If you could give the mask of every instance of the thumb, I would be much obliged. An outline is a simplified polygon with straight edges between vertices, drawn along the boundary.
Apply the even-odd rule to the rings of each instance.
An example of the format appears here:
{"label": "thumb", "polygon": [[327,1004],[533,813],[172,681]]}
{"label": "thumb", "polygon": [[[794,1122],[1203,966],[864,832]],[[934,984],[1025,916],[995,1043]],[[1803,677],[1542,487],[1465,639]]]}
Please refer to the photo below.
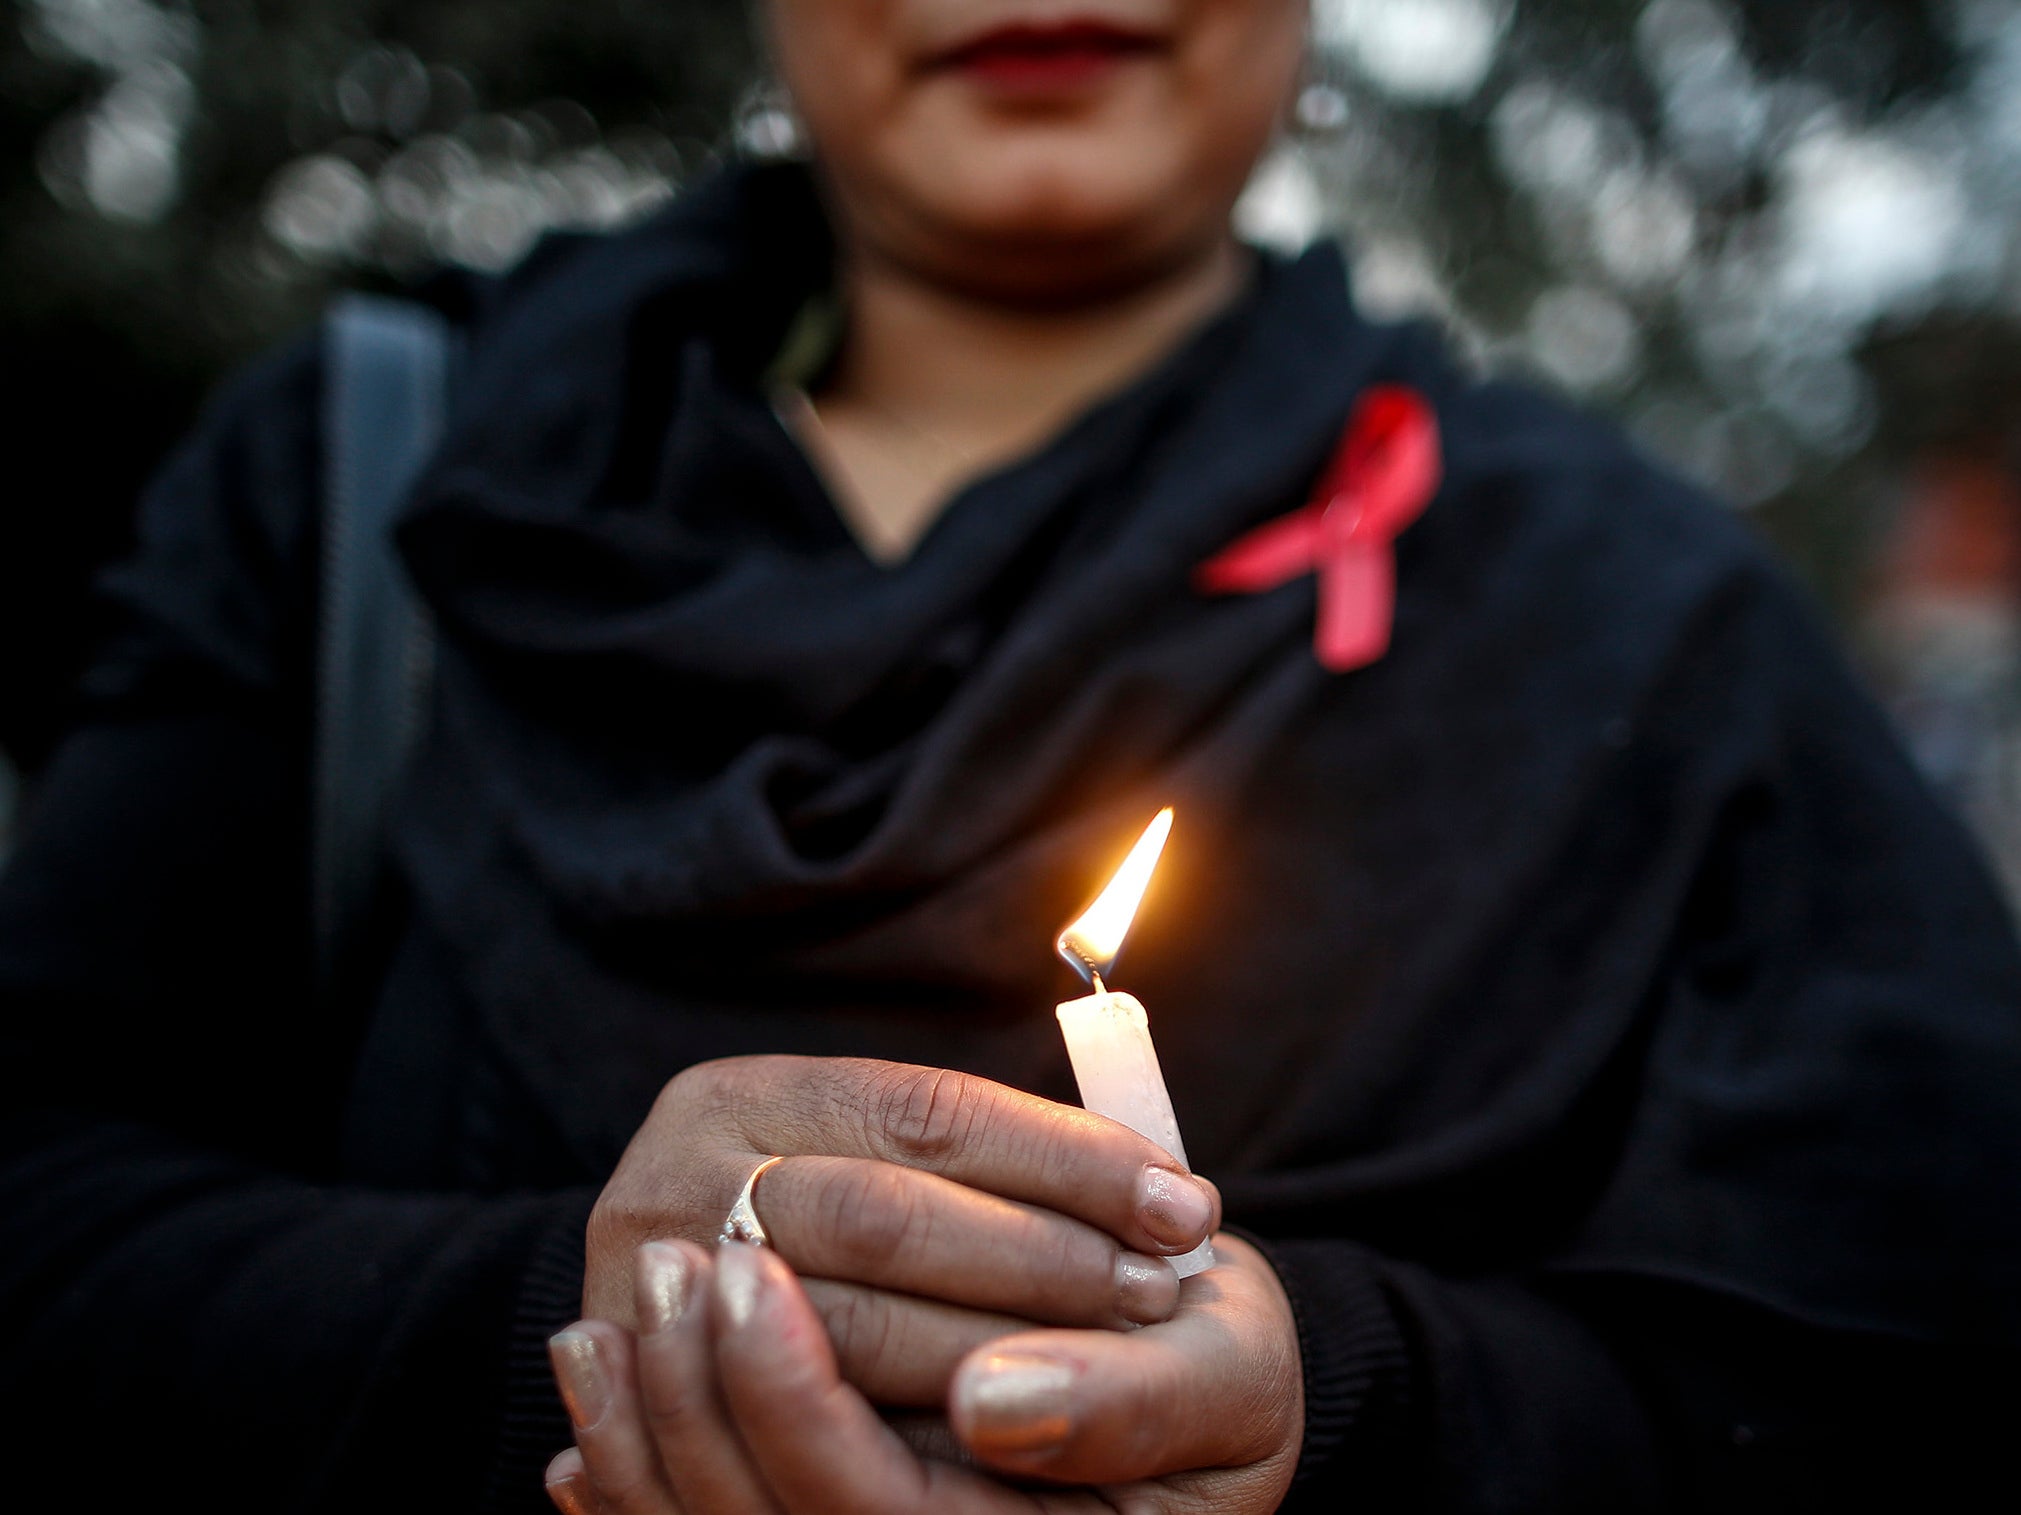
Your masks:
{"label": "thumb", "polygon": [[1303,1423],[1303,1388],[1295,1331],[1281,1288],[1262,1257],[1234,1238],[1214,1239],[1223,1265],[1186,1282],[1179,1311],[1170,1321],[1133,1331],[1045,1330],[1004,1337],[967,1355],[956,1371],[950,1390],[949,1418],[960,1439],[982,1463],[1004,1472],[1084,1484],[1126,1483],[1195,1469],[1240,1466],[1296,1450]]}

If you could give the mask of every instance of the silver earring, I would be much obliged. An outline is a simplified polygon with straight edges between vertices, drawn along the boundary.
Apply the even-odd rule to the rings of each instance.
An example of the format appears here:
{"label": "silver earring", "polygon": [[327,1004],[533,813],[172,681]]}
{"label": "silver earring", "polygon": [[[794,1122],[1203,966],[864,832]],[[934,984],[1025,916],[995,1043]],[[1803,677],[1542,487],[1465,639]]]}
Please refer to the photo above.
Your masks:
{"label": "silver earring", "polygon": [[1345,92],[1331,82],[1308,82],[1301,87],[1293,105],[1293,120],[1301,134],[1316,136],[1337,133],[1346,127],[1350,113],[1350,102]]}
{"label": "silver earring", "polygon": [[1317,138],[1344,130],[1351,113],[1351,99],[1333,75],[1336,64],[1316,42],[1308,42],[1290,112],[1290,127],[1296,135]]}
{"label": "silver earring", "polygon": [[760,81],[744,94],[735,112],[733,132],[736,145],[745,155],[762,160],[786,160],[802,157],[806,152],[807,132],[789,93],[780,81],[768,78]]}

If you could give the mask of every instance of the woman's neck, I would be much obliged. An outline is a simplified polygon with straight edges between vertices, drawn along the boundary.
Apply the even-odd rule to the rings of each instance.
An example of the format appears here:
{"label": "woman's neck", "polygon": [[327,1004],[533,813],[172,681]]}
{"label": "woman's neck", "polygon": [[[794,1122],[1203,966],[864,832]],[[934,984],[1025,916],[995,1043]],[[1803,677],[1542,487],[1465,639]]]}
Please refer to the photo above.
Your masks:
{"label": "woman's neck", "polygon": [[964,296],[868,255],[846,263],[843,283],[849,316],[847,341],[816,401],[819,435],[813,438],[851,524],[872,554],[888,561],[907,555],[961,484],[1037,446],[1074,415],[1142,372],[1233,297],[1247,276],[1247,253],[1231,238],[1181,269],[1116,299],[1064,310],[1019,309]]}

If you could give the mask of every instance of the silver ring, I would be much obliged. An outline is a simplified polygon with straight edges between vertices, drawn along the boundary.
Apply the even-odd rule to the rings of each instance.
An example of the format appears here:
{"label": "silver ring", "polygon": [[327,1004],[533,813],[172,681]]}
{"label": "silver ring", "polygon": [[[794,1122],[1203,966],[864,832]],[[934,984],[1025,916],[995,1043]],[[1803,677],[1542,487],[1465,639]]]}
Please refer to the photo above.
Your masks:
{"label": "silver ring", "polygon": [[785,1158],[773,1156],[760,1163],[747,1178],[723,1223],[718,1239],[721,1244],[734,1242],[759,1247],[769,1246],[769,1238],[755,1208],[754,1193],[759,1178]]}

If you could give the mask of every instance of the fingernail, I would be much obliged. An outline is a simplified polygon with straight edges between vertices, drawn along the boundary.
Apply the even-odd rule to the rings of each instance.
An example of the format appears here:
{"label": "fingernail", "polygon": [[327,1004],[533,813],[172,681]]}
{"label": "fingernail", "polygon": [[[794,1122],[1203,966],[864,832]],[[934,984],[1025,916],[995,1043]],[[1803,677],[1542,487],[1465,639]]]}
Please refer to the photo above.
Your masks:
{"label": "fingernail", "polygon": [[639,1248],[637,1263],[637,1305],[642,1331],[647,1334],[657,1334],[671,1328],[684,1314],[692,1281],[692,1267],[679,1249],[665,1242],[647,1242]]}
{"label": "fingernail", "polygon": [[1169,1319],[1178,1302],[1180,1281],[1173,1267],[1163,1259],[1125,1252],[1119,1255],[1115,1267],[1118,1312],[1127,1320],[1142,1324],[1156,1323]]}
{"label": "fingernail", "polygon": [[588,1332],[569,1327],[550,1339],[549,1350],[558,1385],[573,1425],[579,1430],[591,1429],[599,1423],[610,1407],[612,1397],[609,1377],[599,1341]]}
{"label": "fingernail", "polygon": [[764,1285],[763,1267],[758,1248],[735,1242],[726,1242],[719,1248],[716,1269],[716,1297],[726,1319],[734,1329],[746,1326],[756,1311]]}
{"label": "fingernail", "polygon": [[1212,1200],[1206,1190],[1188,1175],[1161,1167],[1147,1166],[1139,1179],[1138,1214],[1147,1232],[1175,1250],[1189,1250],[1206,1236],[1212,1221]]}
{"label": "fingernail", "polygon": [[987,1354],[964,1365],[957,1376],[953,1397],[958,1426],[971,1446],[985,1452],[1037,1452],[1063,1443],[1072,1429],[1071,1404],[1078,1366],[1052,1358],[1006,1352]]}
{"label": "fingernail", "polygon": [[579,1458],[565,1452],[554,1459],[545,1475],[545,1489],[551,1501],[563,1515],[591,1515],[591,1506],[584,1493],[581,1481],[582,1467]]}

